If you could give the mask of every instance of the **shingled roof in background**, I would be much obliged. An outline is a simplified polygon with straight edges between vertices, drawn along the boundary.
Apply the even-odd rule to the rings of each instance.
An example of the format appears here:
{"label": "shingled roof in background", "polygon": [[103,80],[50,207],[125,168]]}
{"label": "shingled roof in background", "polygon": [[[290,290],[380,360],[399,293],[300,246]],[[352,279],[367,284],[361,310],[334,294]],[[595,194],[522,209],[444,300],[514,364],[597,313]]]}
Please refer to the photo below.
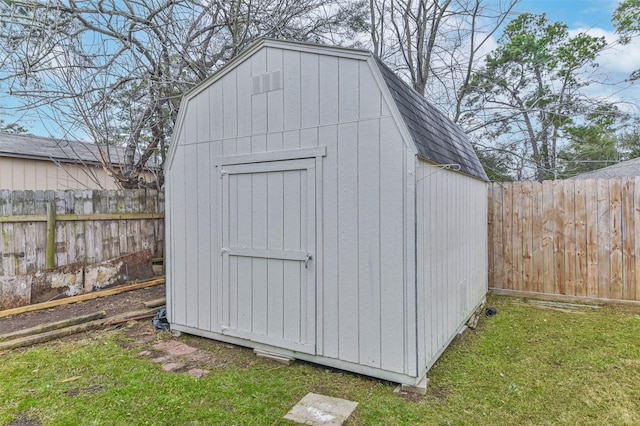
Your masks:
{"label": "shingled roof in background", "polygon": [[28,135],[0,133],[0,156],[44,160],[51,160],[66,163],[77,163],[100,164],[98,149],[96,145],[86,143],[40,137]]}
{"label": "shingled roof in background", "polygon": [[[4,133],[0,133],[0,157],[9,157],[51,161],[62,163],[69,163],[93,165],[101,165],[100,158],[100,153],[97,145],[89,143],[41,137],[30,135]],[[124,157],[124,149],[121,147],[109,147],[109,159],[112,164],[122,164]],[[147,165],[153,169],[154,164],[151,158]]]}
{"label": "shingled roof in background", "polygon": [[436,163],[443,165],[459,165],[460,171],[483,180],[489,180],[468,138],[460,127],[433,106],[422,96],[404,82],[388,67],[378,58],[376,58],[377,63],[399,111],[406,125],[421,156]]}
{"label": "shingled roof in background", "polygon": [[636,158],[625,161],[606,167],[574,176],[570,179],[610,178],[617,177],[631,177],[640,176],[640,158]]}

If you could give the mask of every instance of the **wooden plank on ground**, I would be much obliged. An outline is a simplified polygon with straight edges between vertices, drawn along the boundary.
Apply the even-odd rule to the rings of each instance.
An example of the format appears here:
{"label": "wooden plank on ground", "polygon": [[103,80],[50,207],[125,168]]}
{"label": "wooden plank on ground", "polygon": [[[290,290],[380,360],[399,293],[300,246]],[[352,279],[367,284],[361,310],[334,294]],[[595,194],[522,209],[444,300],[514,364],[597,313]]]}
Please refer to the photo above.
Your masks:
{"label": "wooden plank on ground", "polygon": [[166,297],[162,297],[164,298],[161,298],[145,302],[143,302],[143,305],[147,308],[153,308],[163,306],[166,304]]}
{"label": "wooden plank on ground", "polygon": [[565,295],[559,294],[553,294],[512,290],[505,289],[489,288],[489,290],[492,294],[506,296],[526,298],[542,300],[567,302],[572,303],[584,303],[599,304],[616,305],[640,307],[640,301],[632,300],[625,300],[601,298],[597,298]]}
{"label": "wooden plank on ground", "polygon": [[115,288],[69,297],[62,299],[14,308],[0,311],[0,318],[23,313],[46,309],[62,305],[113,295],[132,290],[135,290],[163,284],[165,283],[165,277],[160,278],[156,278],[138,283],[130,284]]}
{"label": "wooden plank on ground", "polygon": [[113,317],[100,319],[58,329],[52,330],[47,332],[31,335],[8,341],[0,342],[0,351],[9,350],[46,342],[60,338],[104,327],[104,326],[120,324],[127,321],[151,317],[156,314],[148,309],[143,311],[138,311],[130,312]]}
{"label": "wooden plank on ground", "polygon": [[0,335],[0,342],[46,332],[63,328],[99,319],[105,318],[107,314],[105,311],[100,311],[93,313],[84,315],[49,323],[41,324],[37,326],[15,331],[13,332]]}

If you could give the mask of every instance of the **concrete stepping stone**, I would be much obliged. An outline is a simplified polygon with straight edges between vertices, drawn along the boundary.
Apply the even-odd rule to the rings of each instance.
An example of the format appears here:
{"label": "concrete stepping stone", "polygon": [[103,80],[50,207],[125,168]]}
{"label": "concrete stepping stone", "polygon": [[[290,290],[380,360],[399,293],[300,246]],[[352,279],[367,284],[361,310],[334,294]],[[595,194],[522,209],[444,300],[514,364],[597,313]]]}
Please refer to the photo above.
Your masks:
{"label": "concrete stepping stone", "polygon": [[288,412],[283,418],[299,423],[314,426],[341,426],[357,407],[358,403],[351,401],[312,393],[308,393],[305,397]]}

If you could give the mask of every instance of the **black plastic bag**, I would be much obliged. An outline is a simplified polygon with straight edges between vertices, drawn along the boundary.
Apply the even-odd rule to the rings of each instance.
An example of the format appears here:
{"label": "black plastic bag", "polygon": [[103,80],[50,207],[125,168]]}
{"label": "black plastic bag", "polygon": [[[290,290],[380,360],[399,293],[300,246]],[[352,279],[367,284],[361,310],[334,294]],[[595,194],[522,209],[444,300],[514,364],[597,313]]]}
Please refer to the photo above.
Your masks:
{"label": "black plastic bag", "polygon": [[170,325],[167,319],[166,312],[166,308],[161,308],[158,312],[154,318],[152,319],[152,323],[154,327],[160,330],[167,331],[170,329]]}

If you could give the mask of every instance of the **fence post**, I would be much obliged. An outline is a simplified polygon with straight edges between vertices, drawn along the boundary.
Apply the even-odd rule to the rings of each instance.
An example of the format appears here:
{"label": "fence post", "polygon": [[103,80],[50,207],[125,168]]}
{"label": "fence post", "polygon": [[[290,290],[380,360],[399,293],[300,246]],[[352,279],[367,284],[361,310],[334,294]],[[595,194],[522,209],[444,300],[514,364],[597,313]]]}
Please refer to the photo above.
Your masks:
{"label": "fence post", "polygon": [[47,206],[47,237],[46,254],[46,258],[45,265],[46,269],[51,269],[55,267],[55,237],[56,219],[55,202],[50,202]]}

